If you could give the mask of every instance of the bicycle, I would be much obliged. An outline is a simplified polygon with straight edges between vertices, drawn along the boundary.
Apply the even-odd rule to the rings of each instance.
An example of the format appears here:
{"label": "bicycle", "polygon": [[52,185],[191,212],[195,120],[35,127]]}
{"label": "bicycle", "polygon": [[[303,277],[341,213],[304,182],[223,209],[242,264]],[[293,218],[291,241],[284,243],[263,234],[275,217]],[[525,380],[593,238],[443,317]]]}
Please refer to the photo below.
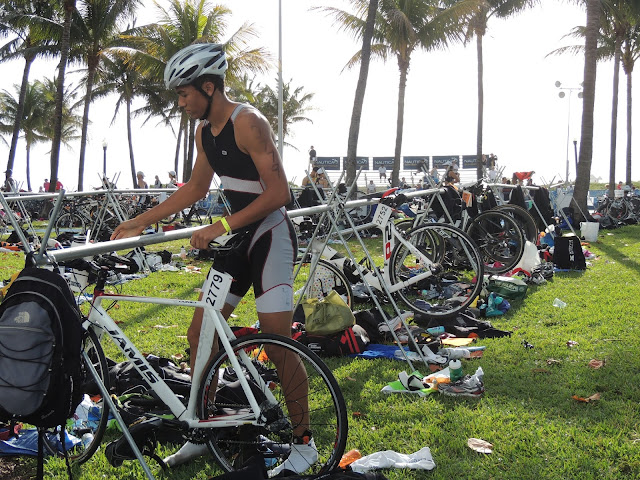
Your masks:
{"label": "bicycle", "polygon": [[[104,337],[110,338],[125,356],[130,359],[151,390],[173,413],[175,420],[161,419],[165,424],[181,431],[184,439],[196,443],[205,443],[213,457],[223,470],[230,471],[241,467],[240,462],[256,453],[261,454],[272,468],[284,461],[292,443],[294,428],[300,424],[303,415],[309,414],[309,428],[312,432],[318,453],[318,462],[308,467],[312,473],[321,473],[336,467],[343,453],[347,437],[347,411],[341,391],[332,373],[319,357],[303,345],[287,337],[261,333],[237,338],[220,313],[232,280],[229,275],[211,269],[202,288],[203,298],[197,301],[176,299],[125,296],[104,292],[106,279],[114,273],[128,273],[136,271],[135,262],[113,255],[100,255],[91,262],[80,260],[66,264],[76,270],[90,271],[97,276],[89,314],[84,319],[83,361],[87,371],[93,370],[103,396],[109,392],[108,370],[101,342]],[[125,301],[203,309],[204,315],[197,357],[209,359],[215,333],[219,337],[220,350],[208,363],[196,362],[188,402],[175,394],[149,364],[143,355],[119,327],[103,305],[115,301]],[[82,464],[95,453],[105,432],[109,408],[104,403],[100,409],[89,408],[79,416],[92,419],[89,425],[68,423],[66,427],[68,436],[79,438],[88,430],[94,435],[88,442],[75,445],[70,451],[71,460]],[[215,398],[217,386],[238,380],[245,397],[234,402],[226,397],[222,403]],[[276,354],[295,364],[291,378],[279,378],[269,357]],[[219,254],[237,247],[243,238],[237,234],[219,238],[212,248]],[[294,398],[298,388],[303,388],[303,368],[307,376],[309,412],[299,411],[301,398]],[[285,390],[289,397],[285,403]]]}
{"label": "bicycle", "polygon": [[[373,219],[369,224],[359,225],[358,229],[376,228],[381,229],[384,264],[380,270],[372,265],[370,269],[360,267],[348,272],[343,271],[345,258],[335,255],[335,251],[321,242],[313,241],[307,251],[308,263],[316,262],[323,268],[331,264],[338,268],[331,269],[332,274],[341,269],[341,275],[334,275],[338,284],[351,278],[369,285],[374,293],[397,295],[410,308],[431,318],[442,319],[452,317],[465,310],[480,293],[484,271],[483,261],[478,248],[468,234],[454,226],[441,223],[430,223],[405,231],[398,228],[392,219],[393,209],[381,202],[377,207]],[[323,283],[314,276],[326,273],[314,273],[310,285]]]}

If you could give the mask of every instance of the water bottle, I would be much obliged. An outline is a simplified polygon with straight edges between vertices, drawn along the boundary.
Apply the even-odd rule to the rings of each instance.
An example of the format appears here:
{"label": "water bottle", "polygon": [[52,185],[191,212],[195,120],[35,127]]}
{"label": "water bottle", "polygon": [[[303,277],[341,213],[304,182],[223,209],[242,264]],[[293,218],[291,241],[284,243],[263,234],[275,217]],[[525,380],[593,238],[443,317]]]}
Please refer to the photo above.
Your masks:
{"label": "water bottle", "polygon": [[449,362],[449,366],[450,378],[451,382],[455,382],[461,379],[463,375],[462,366],[460,360],[454,359]]}
{"label": "water bottle", "polygon": [[183,260],[185,260],[187,256],[186,251],[184,246],[181,246],[180,254],[180,258]]}
{"label": "water bottle", "polygon": [[84,448],[84,449],[88,449],[92,442],[93,442],[94,436],[91,432],[86,432],[88,433],[83,434],[81,438],[81,442]]}

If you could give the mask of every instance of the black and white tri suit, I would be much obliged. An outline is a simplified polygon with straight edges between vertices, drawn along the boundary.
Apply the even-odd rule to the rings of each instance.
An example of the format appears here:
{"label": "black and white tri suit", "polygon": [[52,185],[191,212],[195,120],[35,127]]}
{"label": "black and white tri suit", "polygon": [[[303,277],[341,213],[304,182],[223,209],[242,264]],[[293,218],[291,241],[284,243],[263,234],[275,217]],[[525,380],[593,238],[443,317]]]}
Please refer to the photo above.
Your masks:
{"label": "black and white tri suit", "polygon": [[[236,251],[216,259],[215,268],[226,272],[234,278],[231,289],[226,301],[235,307],[253,284],[257,312],[268,313],[289,311],[293,310],[293,266],[297,252],[297,240],[293,226],[286,213],[285,207],[281,207],[264,218],[242,229],[250,231],[250,241],[244,251]],[[209,123],[205,124],[202,130],[202,143],[208,162],[221,179],[232,213],[241,210],[251,203],[265,190],[265,186],[251,157],[240,150],[235,141],[234,121],[240,111],[250,106],[242,104],[237,106],[221,132],[216,137],[212,134]]]}

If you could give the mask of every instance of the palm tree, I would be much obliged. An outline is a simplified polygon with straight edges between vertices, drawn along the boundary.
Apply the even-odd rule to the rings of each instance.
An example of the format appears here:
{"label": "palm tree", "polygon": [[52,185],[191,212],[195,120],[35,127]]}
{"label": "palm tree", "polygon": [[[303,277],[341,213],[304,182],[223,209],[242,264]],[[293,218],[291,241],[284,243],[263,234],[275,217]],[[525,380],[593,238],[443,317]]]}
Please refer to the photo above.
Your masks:
{"label": "palm tree", "polygon": [[[398,95],[397,124],[394,163],[391,182],[396,186],[399,182],[400,160],[403,130],[405,90],[412,53],[417,49],[429,51],[446,47],[451,42],[462,40],[461,29],[461,20],[477,4],[478,0],[461,0],[446,8],[442,1],[434,0],[416,0],[410,1],[388,0],[380,0],[380,4],[373,35],[374,42],[371,47],[371,54],[385,61],[391,56],[395,56],[400,73]],[[322,8],[336,17],[337,21],[360,37],[366,23],[359,17],[335,8]],[[369,4],[367,0],[352,0],[360,14],[367,11]],[[355,53],[345,68],[351,68],[361,61],[362,51]]]}
{"label": "palm tree", "polygon": [[483,38],[486,33],[489,18],[493,16],[500,18],[508,18],[518,13],[539,3],[539,0],[484,0],[479,2],[473,14],[468,19],[467,41],[475,35],[476,39],[477,59],[477,78],[478,100],[477,125],[477,152],[476,150],[477,179],[480,180],[483,175],[482,165],[483,135],[484,96],[483,83],[483,73],[484,69],[483,56]]}
{"label": "palm tree", "polygon": [[351,185],[355,181],[356,175],[356,159],[361,117],[368,76],[371,53],[371,44],[374,32],[376,13],[378,8],[379,0],[370,0],[367,10],[367,14],[362,39],[362,45],[360,67],[359,75],[355,93],[349,132],[347,150],[347,156],[345,168],[346,172],[346,184]]}
{"label": "palm tree", "polygon": [[126,121],[129,150],[132,184],[136,186],[136,171],[133,147],[132,130],[132,102],[134,98],[138,93],[138,89],[141,84],[141,79],[140,75],[134,68],[118,55],[105,55],[102,59],[102,67],[98,74],[98,84],[93,93],[94,99],[116,93],[118,96],[114,109],[114,113],[111,124],[114,123],[121,107],[124,103],[126,110]]}
{"label": "palm tree", "polygon": [[583,111],[581,129],[580,149],[576,180],[573,198],[580,211],[587,212],[587,196],[589,187],[593,148],[595,89],[597,61],[597,45],[598,33],[601,23],[602,10],[601,5],[601,0],[586,0],[586,8],[587,16],[585,34],[585,59],[583,89]]}
{"label": "palm tree", "polygon": [[[626,86],[627,108],[627,132],[626,155],[626,184],[631,186],[632,182],[631,175],[632,159],[631,155],[632,139],[632,74],[635,63],[640,57],[640,26],[636,23],[629,28],[626,33],[623,44],[621,59],[622,60],[623,68],[627,78]],[[640,11],[640,7],[636,7],[635,12]],[[636,13],[635,17],[637,20],[638,16]]]}
{"label": "palm tree", "polygon": [[50,184],[49,191],[54,193],[58,178],[59,155],[62,133],[63,109],[64,85],[66,68],[69,54],[70,46],[71,17],[76,10],[76,0],[62,0],[64,11],[64,18],[62,34],[60,44],[60,61],[58,67],[58,74],[56,78],[56,91],[54,113],[53,119],[54,121],[50,165],[51,169],[50,176]]}
{"label": "palm tree", "polygon": [[57,27],[54,22],[57,16],[51,2],[37,1],[10,2],[3,2],[0,12],[0,37],[11,35],[12,39],[0,47],[0,63],[23,57],[25,62],[15,118],[18,120],[13,124],[11,141],[7,168],[13,169],[17,144],[21,126],[20,122],[23,117],[24,104],[31,65],[38,56],[52,56],[54,52],[53,42],[51,36],[51,29]]}
{"label": "palm tree", "polygon": [[[134,50],[130,60],[142,73],[150,83],[155,83],[162,92],[153,99],[155,103],[153,114],[158,115],[158,108],[164,110],[161,114],[164,121],[174,118],[177,111],[175,101],[163,105],[159,100],[166,99],[168,94],[162,85],[164,68],[169,58],[179,50],[197,41],[204,41],[224,44],[229,66],[226,75],[227,83],[247,72],[264,73],[270,66],[270,55],[262,48],[248,48],[249,40],[258,34],[250,24],[244,24],[223,42],[227,27],[227,18],[231,11],[223,6],[210,6],[207,0],[170,0],[168,9],[163,8],[155,1],[161,18],[158,23],[132,29],[122,36],[122,45]],[[193,150],[196,122],[187,118],[183,112],[181,116],[176,152],[182,139],[188,147],[184,149],[183,172],[183,182],[190,178],[193,161]],[[175,99],[175,94],[170,95]]]}
{"label": "palm tree", "polygon": [[[26,170],[27,188],[31,192],[30,173],[30,152],[33,145],[47,141],[51,139],[52,130],[49,120],[53,112],[55,93],[55,83],[47,79],[27,84],[21,106],[19,100],[23,86],[15,85],[15,90],[19,94],[15,97],[6,90],[0,93],[0,122],[6,123],[20,122],[26,146]],[[80,123],[79,118],[72,113],[71,102],[75,96],[74,91],[65,93],[64,97],[63,120],[63,129],[62,142],[67,144],[76,138],[75,133]],[[17,117],[22,114],[22,118]]]}
{"label": "palm tree", "polygon": [[119,37],[121,24],[123,20],[132,16],[140,0],[90,0],[84,2],[84,7],[73,23],[73,41],[74,59],[80,58],[87,67],[85,80],[86,88],[80,149],[78,180],[78,190],[83,190],[83,182],[87,135],[89,119],[89,110],[92,99],[92,93],[96,74],[105,51]]}
{"label": "palm tree", "polygon": [[[290,129],[292,125],[301,122],[306,122],[313,123],[311,119],[304,115],[312,109],[309,103],[315,94],[311,93],[303,93],[303,87],[298,87],[294,89],[292,94],[291,80],[283,85],[283,144],[298,149],[285,141],[287,135],[290,135]],[[270,86],[265,86],[259,93],[254,104],[266,117],[274,132],[278,132],[278,92],[273,90]]]}

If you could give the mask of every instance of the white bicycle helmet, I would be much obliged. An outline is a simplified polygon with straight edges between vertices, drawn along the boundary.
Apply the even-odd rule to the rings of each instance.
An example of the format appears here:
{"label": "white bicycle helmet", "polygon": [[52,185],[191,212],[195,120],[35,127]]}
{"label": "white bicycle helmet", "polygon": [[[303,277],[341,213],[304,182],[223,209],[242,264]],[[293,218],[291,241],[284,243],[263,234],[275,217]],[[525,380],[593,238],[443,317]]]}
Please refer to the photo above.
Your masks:
{"label": "white bicycle helmet", "polygon": [[201,43],[188,46],[174,54],[167,63],[164,74],[164,79],[166,87],[170,89],[193,83],[195,79],[203,75],[209,74],[223,76],[228,66],[222,44]]}

